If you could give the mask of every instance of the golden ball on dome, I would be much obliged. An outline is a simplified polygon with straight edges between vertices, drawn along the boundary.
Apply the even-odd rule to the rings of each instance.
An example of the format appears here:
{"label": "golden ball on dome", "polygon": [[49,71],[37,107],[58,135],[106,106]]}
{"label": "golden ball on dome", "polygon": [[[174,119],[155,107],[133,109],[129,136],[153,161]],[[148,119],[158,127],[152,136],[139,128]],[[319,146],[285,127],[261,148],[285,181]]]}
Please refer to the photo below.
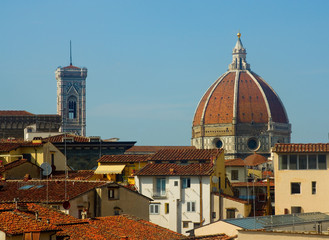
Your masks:
{"label": "golden ball on dome", "polygon": [[240,38],[241,37],[241,33],[239,33],[241,32],[237,33],[237,37]]}

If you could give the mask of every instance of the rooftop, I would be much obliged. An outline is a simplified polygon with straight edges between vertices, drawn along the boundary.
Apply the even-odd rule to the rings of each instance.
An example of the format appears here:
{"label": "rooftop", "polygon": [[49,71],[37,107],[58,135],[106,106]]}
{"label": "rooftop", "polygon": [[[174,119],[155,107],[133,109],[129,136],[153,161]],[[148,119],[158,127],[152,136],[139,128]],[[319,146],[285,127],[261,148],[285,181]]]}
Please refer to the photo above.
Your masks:
{"label": "rooftop", "polygon": [[288,144],[278,143],[280,144],[275,144],[275,145],[272,149],[273,152],[282,153],[325,153],[329,153],[329,143],[316,143],[300,144],[292,143]]}
{"label": "rooftop", "polygon": [[221,149],[162,149],[157,152],[151,157],[150,161],[182,161],[205,160],[207,161],[212,160],[218,156],[218,154],[224,151]]}
{"label": "rooftop", "polygon": [[187,165],[172,163],[150,163],[146,165],[146,166],[136,173],[137,176],[175,176],[173,175],[180,176],[199,176],[201,175],[206,176],[210,176],[213,172],[213,164],[209,163],[205,163],[199,164],[200,163],[185,164]]}
{"label": "rooftop", "polygon": [[148,160],[152,155],[148,154],[123,154],[119,155],[103,155],[99,160],[98,158],[97,162],[104,163],[118,163],[141,162],[147,162]]}
{"label": "rooftop", "polygon": [[295,214],[277,215],[265,216],[255,217],[241,218],[229,219],[221,220],[223,221],[245,229],[262,229],[280,226],[285,226],[289,225],[305,223],[314,222],[329,221],[329,215],[323,213],[317,212],[313,212],[311,213],[303,213]]}
{"label": "rooftop", "polygon": [[[50,203],[61,203],[67,200],[73,199],[85,193],[98,187],[104,186],[110,183],[105,181],[97,181],[63,180],[57,179],[59,180],[31,180],[27,181],[19,180],[8,180],[4,182],[0,182],[3,187],[0,192],[0,202],[5,203],[5,202],[12,203],[15,198],[19,198],[20,202],[43,203],[49,202]],[[67,196],[65,200],[65,190]],[[66,187],[64,186],[66,181]]]}
{"label": "rooftop", "polygon": [[195,147],[193,146],[134,146],[125,151],[128,154],[141,152],[139,153],[154,153],[160,150],[165,149],[195,149]]}

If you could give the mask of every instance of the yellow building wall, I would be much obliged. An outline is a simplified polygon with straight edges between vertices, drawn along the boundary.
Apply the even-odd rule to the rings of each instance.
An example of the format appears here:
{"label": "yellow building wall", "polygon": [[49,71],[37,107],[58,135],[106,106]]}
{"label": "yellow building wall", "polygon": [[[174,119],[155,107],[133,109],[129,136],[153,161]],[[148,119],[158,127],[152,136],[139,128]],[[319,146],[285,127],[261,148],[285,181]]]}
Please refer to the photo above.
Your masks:
{"label": "yellow building wall", "polygon": [[226,182],[226,173],[225,164],[224,151],[223,151],[216,157],[218,158],[214,159],[215,169],[213,174],[211,177],[210,181],[211,185],[211,189],[213,189],[215,186],[218,190],[218,183],[212,182],[213,176],[215,176],[220,179],[220,187],[224,194],[233,195],[233,192],[229,185],[229,184],[224,183]]}
{"label": "yellow building wall", "polygon": [[16,160],[23,158],[23,154],[30,154],[31,156],[31,162],[39,166],[43,163],[46,162],[50,164],[51,165],[52,154],[54,154],[54,165],[56,166],[56,170],[65,170],[65,157],[52,143],[48,142],[49,143],[39,144],[34,145],[36,146],[31,146],[25,147],[23,146],[11,151],[7,153],[2,153],[0,158],[3,162],[3,164],[9,163]]}
{"label": "yellow building wall", "polygon": [[[135,181],[133,175],[140,169],[144,167],[147,163],[148,162],[139,162],[129,163],[121,162],[123,163],[118,162],[116,163],[109,163],[111,164],[105,163],[98,163],[98,166],[103,165],[125,165],[125,167],[122,172],[123,176],[124,176],[123,179],[124,183],[126,181],[128,184],[135,185]],[[105,180],[107,180],[117,182],[117,175],[115,174],[103,174],[106,176],[104,176],[101,174],[97,174],[96,179]]]}
{"label": "yellow building wall", "polygon": [[[302,213],[311,212],[329,212],[329,205],[324,203],[328,202],[329,196],[329,186],[327,182],[329,178],[329,165],[328,161],[329,157],[329,154],[326,154],[327,162],[327,169],[321,170],[314,169],[310,170],[279,170],[279,155],[276,153],[274,153],[274,164],[275,186],[275,214],[285,214],[285,209],[288,209],[289,213],[291,213],[291,207],[302,207]],[[301,194],[291,194],[291,182],[297,182],[301,183]],[[312,194],[312,183],[314,180],[316,183],[316,194]]]}

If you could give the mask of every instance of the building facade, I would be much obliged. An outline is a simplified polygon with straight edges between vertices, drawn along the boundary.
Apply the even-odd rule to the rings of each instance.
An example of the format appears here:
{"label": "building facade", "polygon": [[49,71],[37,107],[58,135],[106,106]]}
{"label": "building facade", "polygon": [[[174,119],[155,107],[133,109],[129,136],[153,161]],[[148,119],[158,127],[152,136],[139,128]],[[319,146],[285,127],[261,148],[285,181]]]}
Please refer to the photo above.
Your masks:
{"label": "building facade", "polygon": [[57,83],[57,113],[62,117],[62,123],[61,132],[66,132],[73,133],[78,135],[85,136],[86,134],[86,86],[87,68],[80,68],[72,65],[72,61],[69,66],[65,67],[58,67],[55,72]]}
{"label": "building facade", "polygon": [[159,151],[151,158],[146,166],[136,173],[135,181],[136,189],[142,194],[155,200],[150,205],[150,221],[163,227],[168,228],[179,233],[186,234],[191,230],[204,224],[207,224],[220,219],[220,210],[214,206],[219,206],[218,197],[216,204],[214,201],[214,194],[221,192],[232,194],[225,179],[224,154],[223,150],[209,149],[164,149]]}
{"label": "building facade", "polygon": [[325,203],[328,201],[329,186],[327,183],[329,176],[328,164],[329,156],[329,144],[321,143],[316,144],[276,144],[273,149],[274,157],[275,194],[275,214],[301,213],[314,212],[329,212],[329,205]]}
{"label": "building facade", "polygon": [[290,143],[290,138],[291,128],[286,111],[279,97],[274,91],[269,84],[264,81],[261,77],[251,70],[249,65],[246,60],[246,49],[244,48],[240,38],[241,34],[239,32],[237,42],[233,50],[233,61],[229,66],[229,70],[216,80],[214,84],[209,88],[201,99],[196,110],[193,121],[192,132],[192,145],[200,149],[224,148],[226,159],[240,158],[244,158],[254,152],[270,157],[270,149],[276,143]]}

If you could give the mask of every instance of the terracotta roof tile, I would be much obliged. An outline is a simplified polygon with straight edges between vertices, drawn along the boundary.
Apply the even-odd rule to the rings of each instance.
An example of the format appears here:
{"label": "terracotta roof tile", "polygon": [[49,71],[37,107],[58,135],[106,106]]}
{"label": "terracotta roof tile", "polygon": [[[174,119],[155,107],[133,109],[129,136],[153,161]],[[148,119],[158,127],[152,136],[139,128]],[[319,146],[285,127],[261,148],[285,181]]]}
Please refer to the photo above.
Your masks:
{"label": "terracotta roof tile", "polygon": [[160,150],[165,149],[195,149],[195,147],[193,146],[134,146],[125,151],[127,152],[126,153],[134,152],[138,153],[137,152],[145,153],[147,152],[151,153],[154,153]]}
{"label": "terracotta roof tile", "polygon": [[[26,182],[22,180],[9,180],[0,183],[3,187],[0,192],[0,202],[13,202],[13,198],[19,198],[21,202],[28,202],[41,203],[45,202],[54,203],[61,203],[66,200],[70,200],[97,187],[103,186],[109,183],[105,181],[67,180],[66,183],[66,189],[67,199],[65,199],[65,180],[30,180]],[[48,185],[48,200],[47,197],[47,183]]]}
{"label": "terracotta roof tile", "polygon": [[[267,186],[267,182],[233,182],[231,183],[232,187],[251,187],[253,186],[258,187],[265,187]],[[272,182],[270,182],[270,186],[273,187],[274,185],[274,183]]]}
{"label": "terracotta roof tile", "polygon": [[82,136],[75,135],[71,134],[59,134],[61,135],[57,135],[46,138],[44,138],[44,140],[49,141],[53,143],[56,143],[63,142],[63,138],[73,138],[74,142],[89,142],[90,138]]}
{"label": "terracotta roof tile", "polygon": [[275,144],[275,145],[272,149],[273,152],[282,153],[329,153],[329,143],[316,143],[300,144],[296,144],[292,143],[288,144],[278,143],[280,144]]}
{"label": "terracotta roof tile", "polygon": [[261,155],[255,153],[251,155],[250,155],[244,159],[245,165],[248,166],[256,166],[267,162],[268,161],[267,158]]}
{"label": "terracotta roof tile", "polygon": [[219,153],[223,151],[222,149],[162,149],[155,153],[150,160],[153,161],[170,161],[170,160],[174,161],[178,161],[201,160],[213,160]]}
{"label": "terracotta roof tile", "polygon": [[236,239],[237,236],[233,236],[231,237],[225,234],[213,234],[215,235],[210,235],[196,236],[184,238],[187,240],[231,240]]}
{"label": "terracotta roof tile", "polygon": [[143,155],[141,154],[124,154],[120,155],[103,155],[99,160],[98,158],[97,162],[104,163],[116,163],[127,162],[125,163],[134,162],[147,162],[148,160],[151,156],[150,154]]}
{"label": "terracotta roof tile", "polygon": [[15,235],[20,234],[31,232],[58,231],[60,229],[59,228],[53,225],[45,223],[45,222],[32,219],[28,217],[16,210],[14,211],[9,211],[1,212],[0,215],[0,230],[6,233],[7,234]]}
{"label": "terracotta roof tile", "polygon": [[195,163],[183,165],[172,163],[150,163],[136,173],[137,176],[162,176],[166,175],[173,176],[175,175],[180,176],[196,176],[200,175],[209,176],[213,173],[213,164],[209,163]]}
{"label": "terracotta roof tile", "polygon": [[[0,173],[11,169],[21,165],[22,164],[26,163],[27,162],[29,161],[26,159],[18,159],[20,160],[16,160],[6,164],[2,166],[0,166]],[[32,162],[31,164],[33,164]]]}
{"label": "terracotta roof tile", "polygon": [[0,116],[31,116],[36,115],[29,112],[22,110],[1,110],[0,112]]}
{"label": "terracotta roof tile", "polygon": [[243,166],[244,168],[245,164],[245,163],[242,159],[238,158],[237,159],[233,159],[225,160],[225,166],[238,166],[236,167]]}
{"label": "terracotta roof tile", "polygon": [[0,142],[0,152],[8,152],[15,149],[19,148],[22,145],[19,143],[4,142]]}
{"label": "terracotta roof tile", "polygon": [[242,199],[235,197],[222,193],[219,195],[224,198],[225,198],[238,202],[245,204],[249,204],[247,203],[249,202]]}
{"label": "terracotta roof tile", "polygon": [[[68,179],[75,180],[87,180],[94,176],[94,170],[78,170],[76,171],[68,171]],[[66,176],[65,171],[53,171],[50,178],[53,179],[62,179],[66,178]]]}
{"label": "terracotta roof tile", "polygon": [[82,69],[73,65],[68,65],[70,66],[63,67],[63,69],[79,69],[77,70]]}

